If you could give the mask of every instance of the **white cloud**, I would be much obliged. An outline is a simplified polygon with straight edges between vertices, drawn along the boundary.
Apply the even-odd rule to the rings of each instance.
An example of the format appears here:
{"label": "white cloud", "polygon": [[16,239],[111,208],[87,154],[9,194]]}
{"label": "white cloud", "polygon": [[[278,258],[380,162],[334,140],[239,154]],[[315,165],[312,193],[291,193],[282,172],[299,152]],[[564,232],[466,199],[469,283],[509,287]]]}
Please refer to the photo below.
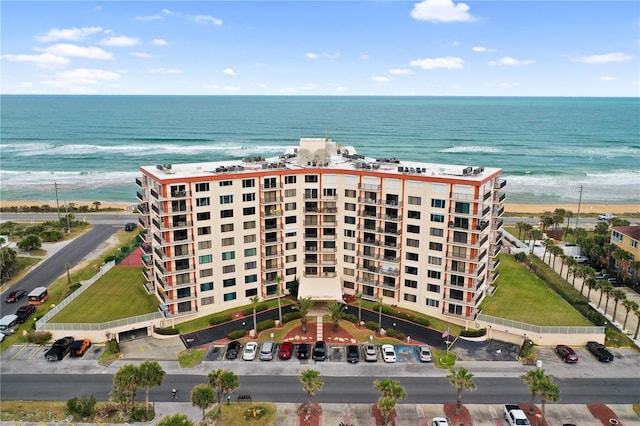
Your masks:
{"label": "white cloud", "polygon": [[258,85],[260,86],[259,87],[263,89],[270,87],[266,84],[262,83]]}
{"label": "white cloud", "polygon": [[208,89],[219,89],[220,87],[219,85],[215,84],[208,84],[206,85],[202,85],[203,88]]}
{"label": "white cloud", "polygon": [[196,22],[199,23],[206,24],[210,23],[217,26],[221,26],[224,22],[222,20],[211,16],[205,15],[197,15],[192,19]]}
{"label": "white cloud", "polygon": [[147,21],[158,20],[163,19],[162,15],[156,14],[157,15],[140,16],[136,16],[136,20],[143,21]]}
{"label": "white cloud", "polygon": [[108,46],[121,47],[127,47],[136,45],[140,44],[140,39],[131,37],[121,36],[115,36],[107,39],[103,39],[100,44]]}
{"label": "white cloud", "polygon": [[510,57],[504,57],[496,61],[491,61],[490,60],[489,65],[494,66],[516,66],[527,65],[535,63],[535,61],[531,60],[518,60],[514,58]]}
{"label": "white cloud", "polygon": [[114,72],[97,69],[92,69],[80,68],[76,70],[57,72],[58,82],[76,85],[84,85],[99,84],[104,81],[116,80],[120,78],[119,74]]}
{"label": "white cloud", "polygon": [[144,58],[153,58],[157,57],[157,56],[149,54],[150,53],[144,52],[132,52],[131,55],[134,56]]}
{"label": "white cloud", "polygon": [[21,82],[19,83],[20,87],[29,88],[33,86],[33,84],[34,83],[25,81],[26,82]]}
{"label": "white cloud", "polygon": [[305,53],[305,57],[309,59],[314,59],[318,58],[318,55],[316,53],[308,52],[310,53]]}
{"label": "white cloud", "polygon": [[615,81],[616,79],[615,77],[607,76],[601,76],[600,79],[602,81]]}
{"label": "white cloud", "polygon": [[234,86],[227,86],[223,87],[223,90],[228,91],[238,91],[239,89],[238,87]]}
{"label": "white cloud", "polygon": [[620,52],[616,52],[614,53],[610,53],[597,55],[593,55],[579,58],[572,60],[575,62],[579,62],[591,64],[596,64],[614,62],[620,62],[632,60],[634,56],[626,55]]}
{"label": "white cloud", "polygon": [[177,16],[179,15],[175,13],[170,10],[165,8],[165,9],[162,10],[163,13],[169,15],[173,16]]}
{"label": "white cloud", "polygon": [[469,7],[467,4],[463,3],[454,4],[452,0],[425,0],[414,5],[411,15],[414,19],[435,22],[450,22],[461,21],[466,22],[476,20],[473,16],[468,13]]}
{"label": "white cloud", "polygon": [[59,56],[72,57],[81,57],[91,59],[107,60],[112,59],[112,54],[98,47],[92,46],[87,47],[64,43],[52,45],[45,48],[36,48],[36,50]]}
{"label": "white cloud", "polygon": [[300,90],[306,90],[306,91],[315,89],[317,87],[316,84],[310,83],[307,84],[299,87]]}
{"label": "white cloud", "polygon": [[154,39],[153,42],[154,45],[159,46],[163,46],[168,45],[168,42],[166,40],[162,39]]}
{"label": "white cloud", "polygon": [[372,81],[384,83],[388,82],[391,80],[387,77],[381,76],[375,76],[371,78]]}
{"label": "white cloud", "polygon": [[475,52],[481,53],[490,52],[495,52],[496,50],[497,49],[482,47],[484,46],[475,46],[471,49]]}
{"label": "white cloud", "polygon": [[147,73],[154,74],[179,74],[183,72],[182,70],[176,69],[154,68],[156,69],[150,69]]}
{"label": "white cloud", "polygon": [[102,11],[102,7],[100,6],[94,6],[93,11],[96,12],[100,12]]}
{"label": "white cloud", "polygon": [[229,68],[227,68],[223,70],[222,73],[228,75],[236,75],[233,69]]}
{"label": "white cloud", "polygon": [[368,54],[364,54],[360,56],[360,59],[363,60],[368,60],[370,59],[370,55]]}
{"label": "white cloud", "polygon": [[520,85],[517,83],[513,83],[503,82],[499,84],[499,86],[505,88],[517,87]]}
{"label": "white cloud", "polygon": [[338,86],[334,89],[338,92],[344,92],[348,91],[348,88],[343,86]]}
{"label": "white cloud", "polygon": [[390,69],[388,72],[391,74],[396,75],[410,75],[414,74],[412,70],[408,69],[403,69],[398,68],[394,69]]}
{"label": "white cloud", "polygon": [[330,54],[325,52],[323,55],[324,58],[327,59],[338,59],[340,57],[340,53]]}
{"label": "white cloud", "polygon": [[456,57],[441,57],[439,58],[429,58],[414,60],[410,62],[410,65],[418,67],[424,69],[458,69],[463,68],[464,64],[464,60],[460,58]]}
{"label": "white cloud", "polygon": [[34,37],[41,42],[51,42],[61,40],[82,41],[88,36],[103,31],[102,27],[89,27],[77,28],[73,28],[61,29],[53,28],[46,34]]}
{"label": "white cloud", "polygon": [[31,62],[41,67],[46,68],[65,65],[69,63],[69,61],[67,58],[49,53],[44,53],[37,55],[17,54],[19,55],[8,54],[2,55],[1,58],[12,62]]}

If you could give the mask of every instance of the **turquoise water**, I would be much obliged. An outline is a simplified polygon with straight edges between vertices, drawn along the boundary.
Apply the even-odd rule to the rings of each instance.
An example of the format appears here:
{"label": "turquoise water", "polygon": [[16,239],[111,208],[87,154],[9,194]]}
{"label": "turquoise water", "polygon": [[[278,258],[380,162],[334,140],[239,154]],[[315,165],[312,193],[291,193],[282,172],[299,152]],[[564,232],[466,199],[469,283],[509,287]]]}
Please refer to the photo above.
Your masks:
{"label": "turquoise water", "polygon": [[4,200],[55,200],[54,181],[58,184],[59,198],[70,201],[135,202],[135,180],[141,165],[236,159],[258,155],[267,157],[282,154],[283,147],[296,145],[300,137],[329,137],[340,143],[353,146],[362,154],[373,157],[395,157],[430,162],[502,168],[507,181],[507,201],[521,203],[577,203],[581,184],[585,203],[640,203],[640,98],[492,98],[470,97],[350,97],[226,96],[11,96],[1,95],[0,198]]}

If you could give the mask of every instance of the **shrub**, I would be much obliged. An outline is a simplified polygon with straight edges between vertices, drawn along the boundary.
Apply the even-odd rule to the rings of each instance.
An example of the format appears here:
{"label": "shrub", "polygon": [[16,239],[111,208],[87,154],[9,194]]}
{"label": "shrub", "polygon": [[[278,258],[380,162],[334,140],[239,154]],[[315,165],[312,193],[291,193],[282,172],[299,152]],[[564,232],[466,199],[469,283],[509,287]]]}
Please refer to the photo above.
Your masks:
{"label": "shrub", "polygon": [[77,283],[70,286],[69,287],[70,293],[74,292],[75,291],[83,285],[81,283]]}
{"label": "shrub", "polygon": [[40,238],[36,235],[29,235],[23,239],[17,244],[19,249],[23,251],[27,251],[39,249],[41,248],[41,242]]}
{"label": "shrub", "polygon": [[215,325],[230,321],[232,320],[232,316],[228,314],[224,315],[212,316],[209,320],[209,324],[211,325]]}
{"label": "shrub", "polygon": [[57,230],[50,230],[48,231],[42,232],[40,235],[41,239],[46,242],[54,242],[59,241],[63,239],[63,235],[61,231]]}
{"label": "shrub", "polygon": [[514,257],[517,262],[525,262],[527,256],[526,256],[525,252],[519,252],[514,254]]}
{"label": "shrub", "polygon": [[106,346],[107,350],[111,353],[116,354],[120,352],[118,342],[114,339],[110,339],[112,340],[107,341]]}
{"label": "shrub", "polygon": [[482,328],[480,329],[473,329],[463,330],[460,332],[460,336],[463,337],[480,337],[486,335],[487,330],[485,329],[487,328]]}
{"label": "shrub", "polygon": [[135,405],[131,411],[130,420],[134,422],[145,422],[153,419],[156,416],[152,407],[148,412],[146,407],[143,403],[142,405]]}
{"label": "shrub", "polygon": [[155,333],[162,335],[176,335],[180,334],[178,329],[177,328],[165,327],[155,327],[154,329]]}
{"label": "shrub", "polygon": [[246,336],[247,332],[246,330],[233,330],[235,331],[231,331],[227,336],[230,340],[236,340],[238,339]]}
{"label": "shrub", "polygon": [[356,324],[358,323],[358,319],[357,315],[353,314],[346,314],[343,318],[343,319],[352,323]]}
{"label": "shrub", "polygon": [[42,345],[46,344],[46,343],[52,339],[52,333],[47,331],[33,331],[27,334],[27,339],[29,343],[32,343]]}
{"label": "shrub", "polygon": [[66,406],[66,413],[74,417],[85,418],[93,416],[95,411],[96,399],[92,394],[89,398],[83,396],[81,400],[75,397],[68,400]]}
{"label": "shrub", "polygon": [[[256,305],[256,313],[261,312],[267,309],[268,307],[268,305],[264,303],[263,303]],[[243,315],[247,316],[252,315],[253,315],[253,306],[250,307],[243,310]]]}
{"label": "shrub", "polygon": [[377,322],[375,321],[369,321],[365,322],[365,327],[369,329],[377,332],[380,328]]}
{"label": "shrub", "polygon": [[405,333],[397,333],[395,337],[400,340],[404,340],[406,337]]}
{"label": "shrub", "polygon": [[396,332],[393,328],[389,328],[385,330],[385,332],[386,336],[392,338],[396,336]]}
{"label": "shrub", "polygon": [[430,321],[426,318],[419,317],[415,317],[412,321],[416,323],[427,327],[431,326],[430,325]]}
{"label": "shrub", "polygon": [[285,323],[301,318],[301,313],[298,311],[294,311],[287,313],[282,316],[282,322]]}
{"label": "shrub", "polygon": [[115,256],[113,255],[109,255],[111,256],[107,256],[104,260],[105,263],[111,262],[111,261],[115,260]]}
{"label": "shrub", "polygon": [[275,320],[273,319],[267,319],[256,324],[257,330],[255,331],[260,332],[275,327]]}

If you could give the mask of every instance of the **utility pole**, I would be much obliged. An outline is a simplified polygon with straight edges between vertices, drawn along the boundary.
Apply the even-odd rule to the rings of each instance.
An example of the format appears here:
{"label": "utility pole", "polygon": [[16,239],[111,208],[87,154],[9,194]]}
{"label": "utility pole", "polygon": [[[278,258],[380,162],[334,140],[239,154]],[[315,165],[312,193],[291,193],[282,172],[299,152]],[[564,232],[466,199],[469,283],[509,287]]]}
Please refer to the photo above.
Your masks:
{"label": "utility pole", "polygon": [[583,185],[580,185],[580,194],[579,199],[578,208],[576,216],[576,222],[575,226],[577,229],[578,225],[579,218],[580,212],[581,202],[583,189]]}
{"label": "utility pole", "polygon": [[70,228],[70,222],[68,210],[68,205],[65,199],[65,208],[67,227],[67,233],[69,234],[71,233]]}
{"label": "utility pole", "polygon": [[59,223],[61,219],[60,214],[60,209],[58,195],[58,189],[57,182],[54,181],[54,185],[56,197],[56,201],[58,217],[58,218]]}

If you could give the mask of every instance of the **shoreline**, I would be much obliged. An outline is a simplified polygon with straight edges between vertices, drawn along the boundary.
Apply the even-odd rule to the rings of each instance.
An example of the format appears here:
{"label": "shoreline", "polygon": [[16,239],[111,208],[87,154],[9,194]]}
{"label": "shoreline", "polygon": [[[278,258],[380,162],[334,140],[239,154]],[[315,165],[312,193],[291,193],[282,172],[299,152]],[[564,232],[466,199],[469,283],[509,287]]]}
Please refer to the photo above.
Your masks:
{"label": "shoreline", "polygon": [[[589,216],[607,213],[620,215],[625,214],[640,216],[640,204],[582,204],[580,207],[580,215]],[[514,203],[504,203],[505,211],[507,213],[538,214],[547,211],[553,212],[556,208],[561,208],[567,210],[572,211],[575,217],[578,210],[578,204],[536,204]],[[44,205],[55,206],[56,204],[55,200],[51,201],[25,200],[12,201],[0,200],[0,208],[4,208],[28,206],[40,206]],[[100,201],[100,209],[121,209],[124,211],[133,211],[138,203],[106,202]],[[85,201],[77,201],[75,202],[69,202],[77,206],[86,205],[93,209],[93,203]],[[60,203],[61,212],[64,210],[65,204]]]}

